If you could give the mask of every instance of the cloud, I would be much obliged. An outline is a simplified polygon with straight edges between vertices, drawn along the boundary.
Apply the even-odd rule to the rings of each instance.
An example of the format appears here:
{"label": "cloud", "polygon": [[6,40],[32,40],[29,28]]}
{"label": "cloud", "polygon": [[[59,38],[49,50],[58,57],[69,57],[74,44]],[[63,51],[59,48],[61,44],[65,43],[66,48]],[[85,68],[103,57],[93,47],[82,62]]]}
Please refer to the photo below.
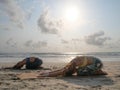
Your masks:
{"label": "cloud", "polygon": [[27,41],[26,41],[24,45],[27,47],[31,47],[36,48],[46,47],[47,46],[47,42],[43,41],[34,42],[31,40]]}
{"label": "cloud", "polygon": [[27,10],[27,20],[29,20],[30,19],[32,15],[34,10],[35,10],[35,7],[32,6],[31,8]]}
{"label": "cloud", "polygon": [[38,42],[33,44],[33,48],[34,47],[38,48],[45,47],[47,46],[47,42],[42,41],[38,41]]}
{"label": "cloud", "polygon": [[26,41],[24,45],[27,47],[30,47],[31,46],[33,41],[31,40],[27,41]]}
{"label": "cloud", "polygon": [[108,37],[103,36],[106,34],[102,31],[95,33],[86,37],[85,36],[85,41],[86,43],[91,45],[100,46],[104,45],[106,41],[111,39],[112,38]]}
{"label": "cloud", "polygon": [[17,43],[11,38],[7,40],[6,43],[8,46],[13,47],[17,47]]}
{"label": "cloud", "polygon": [[107,44],[106,47],[109,49],[114,49],[119,50],[120,48],[120,40],[115,40],[117,41],[112,41],[112,42]]}
{"label": "cloud", "polygon": [[82,39],[74,38],[70,40],[74,42],[78,42],[82,41]]}
{"label": "cloud", "polygon": [[61,39],[61,43],[66,44],[70,43],[66,40]]}
{"label": "cloud", "polygon": [[17,26],[20,28],[23,28],[24,24],[23,26],[23,22],[25,18],[25,13],[24,12],[20,7],[15,0],[0,0],[0,3],[1,7],[0,8],[6,15],[7,16],[9,17],[10,21],[14,22],[16,25]]}
{"label": "cloud", "polygon": [[10,27],[6,26],[1,24],[0,27],[1,30],[10,30]]}
{"label": "cloud", "polygon": [[61,20],[57,20],[53,18],[50,14],[50,13],[49,9],[45,9],[47,10],[44,10],[42,14],[41,14],[39,19],[38,20],[38,27],[40,27],[42,33],[56,34],[58,34],[58,31],[61,29],[62,25],[62,21]]}

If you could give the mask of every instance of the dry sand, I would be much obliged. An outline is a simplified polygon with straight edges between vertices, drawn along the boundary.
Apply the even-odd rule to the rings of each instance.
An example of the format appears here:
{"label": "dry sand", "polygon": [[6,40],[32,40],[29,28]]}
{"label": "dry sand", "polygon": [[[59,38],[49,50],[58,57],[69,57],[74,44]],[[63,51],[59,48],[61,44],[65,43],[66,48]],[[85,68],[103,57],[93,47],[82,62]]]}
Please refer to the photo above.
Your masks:
{"label": "dry sand", "polygon": [[[80,77],[59,77],[55,78],[55,77],[50,78],[38,79],[24,80],[20,80],[16,79],[16,74],[19,74],[25,72],[37,72],[40,70],[2,70],[1,68],[0,73],[0,90],[120,90],[120,62],[116,61],[115,62],[111,61],[107,61],[105,62],[104,63],[104,67],[103,69],[108,72],[108,75],[106,76],[98,76]],[[66,64],[60,63],[45,63],[47,64],[43,64],[43,66],[48,68],[52,68],[52,70],[58,69],[63,67]],[[14,65],[14,63],[0,63],[0,67],[10,66]]]}

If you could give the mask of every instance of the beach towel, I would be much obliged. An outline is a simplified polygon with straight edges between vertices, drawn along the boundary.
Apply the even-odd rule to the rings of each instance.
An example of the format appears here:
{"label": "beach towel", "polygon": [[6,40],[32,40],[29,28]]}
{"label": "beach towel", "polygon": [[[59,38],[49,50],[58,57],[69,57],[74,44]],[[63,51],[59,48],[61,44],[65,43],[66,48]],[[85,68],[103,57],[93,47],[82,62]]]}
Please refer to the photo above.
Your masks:
{"label": "beach towel", "polygon": [[28,73],[22,73],[18,75],[15,76],[19,79],[33,79],[38,78],[38,73],[35,73],[32,72]]}

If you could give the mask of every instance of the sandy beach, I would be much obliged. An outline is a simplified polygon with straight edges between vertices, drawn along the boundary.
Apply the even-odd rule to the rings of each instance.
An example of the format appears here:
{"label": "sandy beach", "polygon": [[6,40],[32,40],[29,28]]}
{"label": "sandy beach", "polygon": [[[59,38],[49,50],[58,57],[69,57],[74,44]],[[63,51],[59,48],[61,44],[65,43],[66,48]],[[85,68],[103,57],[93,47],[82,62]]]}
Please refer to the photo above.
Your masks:
{"label": "sandy beach", "polygon": [[[16,78],[16,74],[19,74],[25,72],[37,72],[41,71],[42,73],[42,70],[5,70],[1,69],[0,72],[0,90],[120,90],[120,62],[118,61],[106,61],[102,63],[104,63],[104,67],[103,69],[109,74],[106,76],[93,76],[85,77],[87,76],[81,77],[56,77],[48,78],[38,79],[20,80]],[[66,64],[64,63],[45,63],[44,62],[43,67],[50,68],[53,70],[61,68]],[[14,63],[0,63],[0,67],[10,66],[14,65]]]}

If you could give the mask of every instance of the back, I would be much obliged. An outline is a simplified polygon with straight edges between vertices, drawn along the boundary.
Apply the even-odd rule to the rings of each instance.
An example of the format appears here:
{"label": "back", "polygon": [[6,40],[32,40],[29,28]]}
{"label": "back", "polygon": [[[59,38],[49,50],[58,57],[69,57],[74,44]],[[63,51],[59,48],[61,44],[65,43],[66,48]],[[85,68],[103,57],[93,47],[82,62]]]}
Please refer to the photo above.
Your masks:
{"label": "back", "polygon": [[30,61],[31,58],[26,58],[26,69],[38,69],[41,65],[43,63],[41,59],[37,58],[36,59],[35,57],[33,62]]}

